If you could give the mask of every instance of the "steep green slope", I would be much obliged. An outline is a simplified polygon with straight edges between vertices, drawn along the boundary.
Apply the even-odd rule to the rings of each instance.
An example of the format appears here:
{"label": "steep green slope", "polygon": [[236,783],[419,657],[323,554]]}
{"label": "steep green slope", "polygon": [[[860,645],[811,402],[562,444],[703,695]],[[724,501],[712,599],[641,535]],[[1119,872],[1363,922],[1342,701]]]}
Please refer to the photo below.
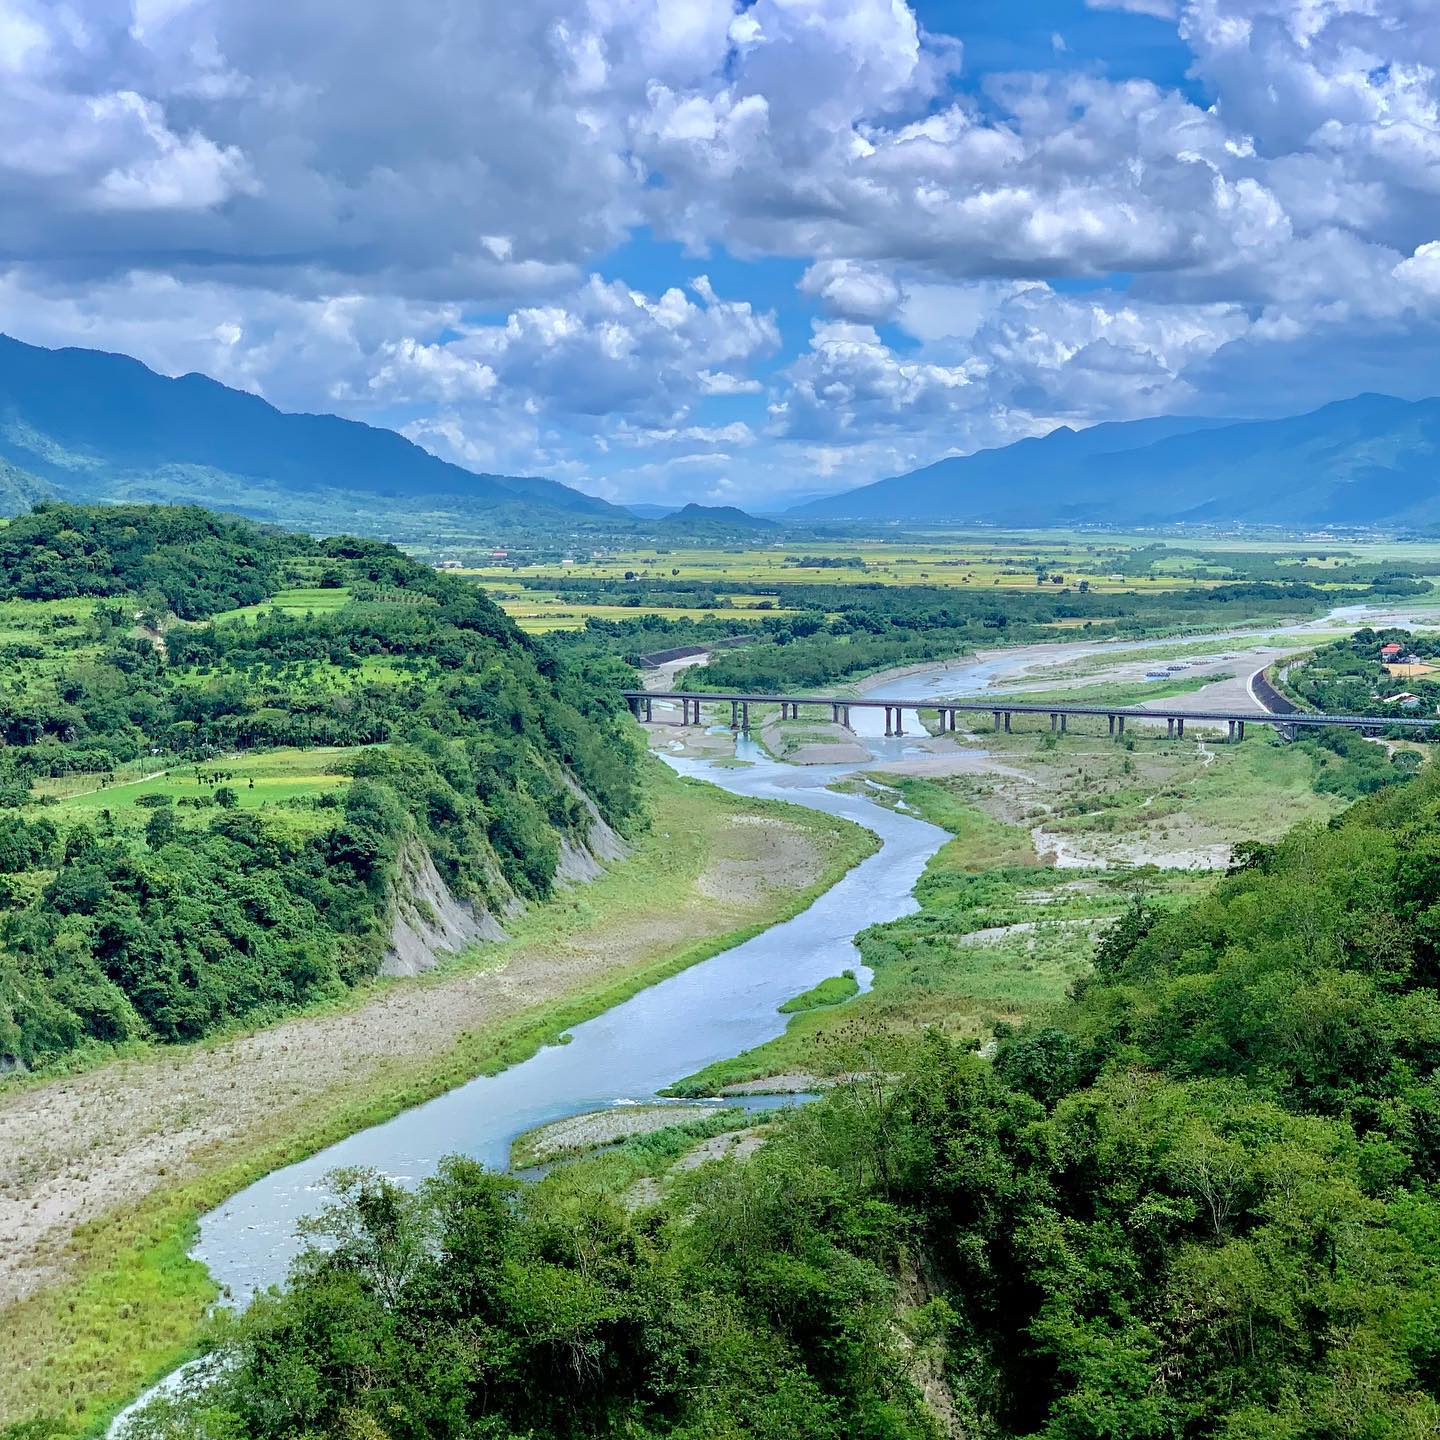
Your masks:
{"label": "steep green slope", "polygon": [[[41,1066],[95,1043],[191,1040],[241,1016],[271,1014],[331,994],[377,969],[389,943],[396,904],[429,862],[474,925],[551,891],[563,853],[587,846],[601,821],[627,825],[637,818],[636,758],[612,676],[564,663],[524,635],[475,587],[425,568],[386,544],[348,538],[314,541],[187,509],[46,505],[0,532],[0,595],[15,641],[0,656],[0,1064]],[[274,805],[251,806],[255,754],[326,748],[306,783],[277,785]],[[306,583],[341,602],[311,613],[222,616],[281,587]],[[132,794],[144,775],[169,775],[175,785]]]}
{"label": "steep green slope", "polygon": [[430,454],[397,433],[329,415],[283,413],[259,397],[193,373],[170,380],[126,356],[79,349],[48,350],[0,335],[0,457],[76,499],[186,501],[220,505],[269,519],[308,505],[310,514],[349,503],[385,510],[419,498],[444,500],[469,512],[556,523],[579,517],[605,517],[621,527],[634,523],[627,512],[550,480],[474,473]]}

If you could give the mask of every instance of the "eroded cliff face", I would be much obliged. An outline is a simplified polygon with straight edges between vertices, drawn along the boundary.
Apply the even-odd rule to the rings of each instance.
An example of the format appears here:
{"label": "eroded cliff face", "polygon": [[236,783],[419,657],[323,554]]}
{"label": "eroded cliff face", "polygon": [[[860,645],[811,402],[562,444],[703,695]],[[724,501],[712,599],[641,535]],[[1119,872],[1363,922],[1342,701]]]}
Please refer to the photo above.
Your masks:
{"label": "eroded cliff face", "polygon": [[570,837],[562,838],[555,879],[560,884],[586,883],[602,874],[607,863],[624,858],[628,853],[628,848],[622,838],[603,818],[593,800],[568,775],[565,782],[585,806],[589,819],[589,827],[583,844]]}
{"label": "eroded cliff face", "polygon": [[[491,881],[492,893],[500,897],[493,910],[456,895],[438,869],[421,839],[413,836],[400,853],[392,886],[391,927],[379,974],[392,977],[412,977],[434,968],[440,960],[476,943],[504,941],[507,937],[501,921],[520,913],[524,904],[501,880],[497,866]],[[589,828],[583,841],[570,836],[561,840],[555,878],[558,886],[586,883],[603,874],[607,864],[625,857],[629,851],[623,839],[603,818],[592,800],[567,776],[567,783],[583,802],[589,817]]]}
{"label": "eroded cliff face", "polygon": [[436,868],[428,850],[418,839],[412,839],[400,854],[393,886],[393,915],[387,949],[379,970],[385,976],[412,976],[433,968],[442,957],[459,951],[476,942],[504,940],[506,934],[497,919],[486,910],[456,896]]}

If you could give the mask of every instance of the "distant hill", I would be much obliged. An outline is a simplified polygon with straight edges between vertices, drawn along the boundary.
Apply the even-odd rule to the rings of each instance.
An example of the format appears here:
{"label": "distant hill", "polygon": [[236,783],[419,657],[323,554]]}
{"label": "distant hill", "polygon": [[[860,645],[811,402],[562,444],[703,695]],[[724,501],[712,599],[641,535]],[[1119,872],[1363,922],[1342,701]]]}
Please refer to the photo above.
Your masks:
{"label": "distant hill", "polygon": [[0,335],[0,462],[22,472],[23,480],[0,468],[0,508],[21,509],[13,500],[29,485],[74,499],[195,501],[268,518],[283,518],[302,506],[344,514],[360,506],[459,509],[537,519],[594,516],[630,525],[634,520],[622,509],[548,479],[475,473],[432,455],[398,433],[330,415],[284,413],[260,398],[195,373],[167,379],[127,356],[82,349],[44,349]]}
{"label": "distant hill", "polygon": [[658,533],[670,534],[685,533],[696,535],[731,533],[735,534],[771,532],[780,529],[776,522],[754,516],[736,507],[726,506],[713,507],[691,503],[653,523],[653,529]]}
{"label": "distant hill", "polygon": [[1300,416],[1263,422],[1176,417],[1100,425],[1078,432],[1065,427],[1040,438],[945,461],[790,510],[792,519],[943,520],[1032,525],[1079,523],[1126,524],[1241,521],[1270,524],[1424,525],[1440,521],[1440,398],[1411,402],[1381,395],[1362,395]]}

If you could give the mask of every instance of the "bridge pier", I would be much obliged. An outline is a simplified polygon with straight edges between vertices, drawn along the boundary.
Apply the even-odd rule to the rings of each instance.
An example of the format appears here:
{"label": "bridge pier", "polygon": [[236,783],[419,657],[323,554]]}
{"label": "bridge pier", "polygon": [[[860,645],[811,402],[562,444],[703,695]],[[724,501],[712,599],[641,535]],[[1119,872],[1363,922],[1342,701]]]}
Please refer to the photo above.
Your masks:
{"label": "bridge pier", "polygon": [[[1127,717],[1166,722],[1169,738],[1184,738],[1186,716],[1157,710],[1137,716],[1099,706],[1038,704],[1015,707],[982,700],[873,700],[858,702],[840,695],[809,696],[799,700],[789,696],[746,697],[734,692],[704,693],[628,690],[621,693],[637,722],[654,724],[656,699],[663,707],[665,724],[704,725],[704,705],[731,705],[729,729],[749,733],[751,700],[779,708],[782,718],[799,720],[803,705],[830,706],[831,722],[851,728],[853,703],[885,711],[885,735],[892,737],[904,736],[904,710],[934,710],[940,733],[957,731],[959,712],[978,715],[990,711],[996,732],[1012,733],[1015,715],[1049,715],[1052,734],[1066,734],[1071,715],[1105,717],[1110,736],[1120,741],[1125,735]],[[1282,741],[1297,740],[1300,731],[1330,725],[1350,728],[1368,736],[1388,733],[1391,725],[1433,736],[1440,730],[1440,720],[1354,715],[1250,713],[1243,716],[1234,712],[1188,716],[1216,726],[1225,723],[1228,743],[1239,743],[1245,739],[1247,722],[1271,726]],[[680,705],[681,719],[675,722],[672,707]],[[717,710],[711,718],[718,721],[723,711]]]}

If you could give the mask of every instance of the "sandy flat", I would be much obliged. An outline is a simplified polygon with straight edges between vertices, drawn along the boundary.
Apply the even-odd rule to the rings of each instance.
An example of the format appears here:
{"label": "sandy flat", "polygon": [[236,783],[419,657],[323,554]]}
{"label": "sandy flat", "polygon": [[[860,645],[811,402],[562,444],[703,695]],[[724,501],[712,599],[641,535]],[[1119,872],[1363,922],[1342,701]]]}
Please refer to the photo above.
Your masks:
{"label": "sandy flat", "polygon": [[600,1148],[634,1136],[650,1133],[679,1124],[716,1109],[714,1105],[676,1102],[664,1105],[621,1105],[567,1117],[537,1128],[516,1139],[514,1150],[521,1163],[532,1165],[546,1164],[558,1158]]}

